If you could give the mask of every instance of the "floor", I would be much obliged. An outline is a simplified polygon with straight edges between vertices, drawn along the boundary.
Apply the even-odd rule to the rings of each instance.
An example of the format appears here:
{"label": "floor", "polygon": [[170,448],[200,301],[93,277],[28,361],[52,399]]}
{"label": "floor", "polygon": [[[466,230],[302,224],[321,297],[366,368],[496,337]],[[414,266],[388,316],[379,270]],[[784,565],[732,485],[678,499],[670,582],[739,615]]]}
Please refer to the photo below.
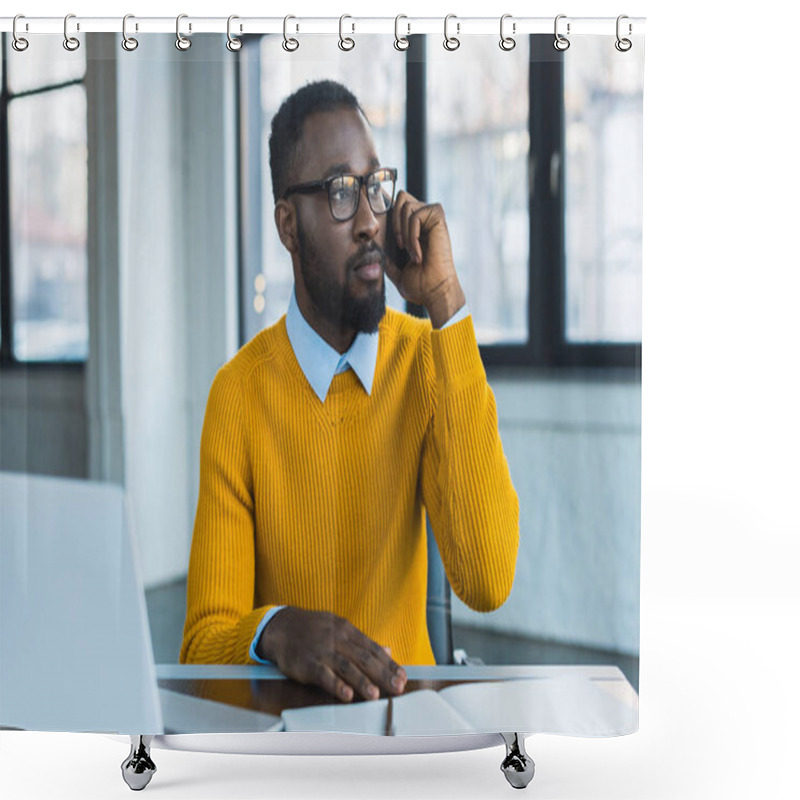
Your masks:
{"label": "floor", "polygon": [[[548,664],[617,665],[637,692],[639,683],[639,658],[614,652],[580,647],[486,631],[480,629],[455,625],[453,629],[454,648],[463,648],[470,657],[481,658],[486,664],[499,665],[522,664]],[[185,615],[186,581],[179,581],[148,590],[146,595],[154,653],[156,663],[177,663]]]}

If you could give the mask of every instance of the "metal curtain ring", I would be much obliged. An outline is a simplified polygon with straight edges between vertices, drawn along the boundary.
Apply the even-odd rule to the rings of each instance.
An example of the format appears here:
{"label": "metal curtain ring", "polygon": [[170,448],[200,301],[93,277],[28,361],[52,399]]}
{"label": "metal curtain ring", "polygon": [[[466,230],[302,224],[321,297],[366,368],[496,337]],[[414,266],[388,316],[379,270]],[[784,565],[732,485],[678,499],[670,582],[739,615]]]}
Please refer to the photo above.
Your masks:
{"label": "metal curtain ring", "polygon": [[[410,40],[406,37],[401,37],[399,34],[399,19],[407,19],[407,15],[398,15],[395,19],[395,38],[394,47],[399,51],[404,51],[408,49],[410,45]],[[407,32],[410,32],[410,25],[407,24]]]}
{"label": "metal curtain ring", "polygon": [[[567,19],[567,16],[563,14],[556,15],[554,26],[554,40],[553,45],[555,49],[562,52],[567,50],[570,46],[570,41],[559,33],[558,28],[559,19]],[[567,33],[570,34],[570,23],[567,21]]]}
{"label": "metal curtain ring", "polygon": [[232,20],[240,18],[234,14],[228,17],[227,28],[227,38],[226,47],[231,52],[237,52],[241,50],[242,46],[242,41],[239,39],[232,36],[231,27]]}
{"label": "metal curtain ring", "polygon": [[[616,37],[615,48],[621,52],[626,52],[630,50],[632,46],[631,40],[627,38],[621,38],[620,34],[621,20],[630,18],[626,15],[621,15],[617,18],[616,25]],[[632,27],[630,22],[628,26],[629,30],[629,36],[632,32]]]}
{"label": "metal curtain ring", "polygon": [[[460,40],[456,37],[452,37],[448,35],[448,24],[450,19],[456,19],[456,14],[449,14],[445,17],[444,24],[444,36],[443,47],[449,51],[456,51],[460,46]],[[456,27],[456,33],[460,32],[460,23],[457,22]]]}
{"label": "metal curtain ring", "polygon": [[[128,36],[126,27],[128,19],[133,19],[135,15],[128,14],[123,17],[122,32],[122,41],[121,45],[124,50],[131,52],[137,49],[138,45],[138,39]],[[138,24],[136,28],[138,31]]]}
{"label": "metal curtain ring", "polygon": [[[340,17],[339,24],[339,40],[338,45],[341,50],[345,51],[349,51],[353,49],[356,44],[352,38],[343,36],[343,23],[345,19],[351,19],[351,15],[345,14]],[[355,32],[355,25],[352,23],[352,32]]]}
{"label": "metal curtain ring", "polygon": [[[191,40],[183,36],[180,31],[180,25],[181,19],[188,18],[188,14],[178,14],[176,21],[176,40],[175,45],[178,50],[185,51],[191,47]],[[191,23],[189,29],[191,32]]]}
{"label": "metal curtain ring", "polygon": [[295,38],[289,38],[287,35],[287,31],[288,21],[291,19],[295,19],[295,17],[291,15],[287,15],[284,19],[283,28],[283,39],[282,46],[285,51],[292,52],[299,48],[299,41]]}
{"label": "metal curtain ring", "polygon": [[25,19],[24,15],[19,14],[14,17],[12,29],[13,37],[12,46],[16,51],[21,52],[25,51],[28,48],[29,44],[28,40],[18,35],[17,30],[17,23],[19,19]]}
{"label": "metal curtain ring", "polygon": [[63,45],[65,49],[71,52],[77,50],[80,45],[80,41],[75,37],[68,36],[68,22],[70,18],[75,18],[76,14],[66,14],[64,21],[64,40]]}
{"label": "metal curtain ring", "polygon": [[[513,50],[516,45],[516,42],[514,38],[510,36],[505,36],[504,31],[504,26],[505,20],[511,18],[512,14],[503,14],[500,20],[500,39],[499,46],[502,50],[507,51]],[[515,23],[512,23],[512,32],[516,33],[516,27]]]}

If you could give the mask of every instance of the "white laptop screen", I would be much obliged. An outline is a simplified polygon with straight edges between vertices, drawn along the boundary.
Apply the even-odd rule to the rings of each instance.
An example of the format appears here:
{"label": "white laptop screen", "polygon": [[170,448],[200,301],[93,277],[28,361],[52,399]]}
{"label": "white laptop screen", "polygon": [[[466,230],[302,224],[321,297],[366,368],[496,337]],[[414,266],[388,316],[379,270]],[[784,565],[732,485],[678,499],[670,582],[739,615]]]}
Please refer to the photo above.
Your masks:
{"label": "white laptop screen", "polygon": [[146,734],[163,732],[146,608],[122,488],[109,484],[0,472],[0,724],[5,727],[58,731],[87,731]]}

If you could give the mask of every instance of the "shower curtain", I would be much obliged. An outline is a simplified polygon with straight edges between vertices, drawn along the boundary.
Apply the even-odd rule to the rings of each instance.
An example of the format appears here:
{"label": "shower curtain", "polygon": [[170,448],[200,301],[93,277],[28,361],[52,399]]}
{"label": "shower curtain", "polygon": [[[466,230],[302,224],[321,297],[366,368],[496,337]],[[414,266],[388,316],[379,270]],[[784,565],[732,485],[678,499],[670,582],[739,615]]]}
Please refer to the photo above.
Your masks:
{"label": "shower curtain", "polygon": [[[294,307],[313,331],[321,300],[294,287],[315,268],[341,269],[335,253],[297,247],[277,230],[277,203],[342,230],[331,182],[293,194],[274,194],[270,136],[274,117],[286,99],[307,84],[331,80],[355,96],[377,159],[368,168],[343,162],[310,176],[302,168],[311,154],[295,147],[289,175],[303,185],[357,172],[359,204],[369,204],[375,231],[352,235],[378,249],[387,313],[399,328],[379,330],[373,386],[348,361],[329,384],[347,381],[361,438],[335,440],[328,453],[362,442],[364,462],[384,468],[386,520],[374,518],[377,483],[363,474],[360,493],[336,460],[322,466],[333,493],[325,534],[310,530],[281,575],[273,574],[271,537],[285,538],[297,519],[322,520],[295,501],[280,516],[260,505],[288,503],[269,476],[287,466],[285,429],[248,418],[245,439],[260,443],[224,481],[250,526],[252,607],[301,606],[313,547],[328,548],[330,586],[309,588],[307,611],[351,616],[398,655],[416,627],[433,656],[403,661],[410,691],[392,698],[393,725],[387,724],[388,697],[344,703],[317,685],[273,713],[275,730],[420,736],[517,731],[604,736],[632,733],[638,726],[642,281],[642,112],[644,38],[612,18],[602,33],[580,34],[579,20],[555,19],[552,31],[528,33],[510,17],[501,22],[500,35],[468,35],[469,21],[452,17],[438,34],[415,32],[399,17],[392,33],[362,33],[345,17],[324,34],[304,35],[302,20],[286,19],[281,33],[243,33],[231,19],[228,35],[177,26],[177,33],[137,32],[135,17],[120,32],[26,35],[2,34],[2,470],[116,484],[124,489],[148,606],[155,663],[174,666],[158,677],[161,694],[254,710],[274,702],[248,679],[203,682],[176,662],[194,613],[213,616],[200,579],[192,585],[190,554],[204,503],[204,425],[213,426],[212,389],[224,366],[264,343],[280,342],[295,379],[290,402],[302,404],[300,430],[308,431],[333,395],[319,394],[287,322]],[[402,196],[442,215],[463,300],[440,331],[431,331],[431,309],[403,298],[390,268],[406,248],[394,252],[385,225]],[[419,425],[379,428],[367,405],[388,391],[386,348],[412,331],[422,355],[408,369],[429,388],[408,386],[395,411],[411,416],[416,398],[427,398]],[[486,556],[467,556],[473,539],[505,552],[497,601],[484,605],[463,588],[464,575],[479,575]],[[242,590],[228,586],[213,598],[224,610],[208,624],[249,632],[246,663],[259,663],[258,639],[239,617]],[[433,479],[403,474],[395,457],[417,435],[417,471],[430,448],[448,447]],[[396,170],[388,211],[369,192],[377,168]],[[392,590],[411,598],[416,610],[389,624],[383,595]],[[473,358],[471,378],[444,380],[452,365],[443,342]],[[163,721],[172,733],[231,731],[212,714],[199,724]],[[447,404],[467,385],[480,385],[483,411]],[[509,488],[501,502],[484,495],[490,471],[507,473]],[[347,538],[366,539],[381,573],[371,573]],[[418,516],[425,500],[444,504],[461,521],[450,530],[447,514]],[[515,530],[499,534],[485,509],[496,505]],[[408,545],[393,544],[403,567],[382,557],[390,531]],[[482,433],[460,431],[460,412],[486,425]],[[370,596],[385,616],[372,620],[356,601]],[[483,435],[495,455],[475,467]],[[226,404],[246,402],[242,387],[223,396]],[[423,430],[451,408],[433,439]],[[423,225],[423,263],[434,233]],[[313,439],[296,457],[309,459],[319,445]],[[262,477],[253,473],[254,462],[271,465]],[[357,506],[344,514],[342,496]],[[336,114],[336,102],[316,114]]]}

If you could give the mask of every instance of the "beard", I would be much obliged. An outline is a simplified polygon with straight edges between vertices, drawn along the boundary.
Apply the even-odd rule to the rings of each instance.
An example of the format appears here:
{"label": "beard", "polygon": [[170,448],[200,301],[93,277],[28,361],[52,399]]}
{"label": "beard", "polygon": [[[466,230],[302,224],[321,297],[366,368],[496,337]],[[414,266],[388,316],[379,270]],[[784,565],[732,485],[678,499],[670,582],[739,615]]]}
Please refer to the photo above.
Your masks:
{"label": "beard", "polygon": [[298,220],[298,252],[301,274],[308,294],[320,314],[327,322],[341,330],[353,330],[357,332],[374,333],[385,313],[386,306],[385,285],[385,272],[381,275],[379,287],[368,289],[368,293],[360,298],[353,293],[353,282],[360,280],[354,276],[354,270],[367,254],[378,253],[381,265],[385,269],[386,256],[380,246],[374,243],[362,248],[347,260],[344,284],[339,284],[333,276],[335,269],[329,267],[330,261],[318,250]]}

